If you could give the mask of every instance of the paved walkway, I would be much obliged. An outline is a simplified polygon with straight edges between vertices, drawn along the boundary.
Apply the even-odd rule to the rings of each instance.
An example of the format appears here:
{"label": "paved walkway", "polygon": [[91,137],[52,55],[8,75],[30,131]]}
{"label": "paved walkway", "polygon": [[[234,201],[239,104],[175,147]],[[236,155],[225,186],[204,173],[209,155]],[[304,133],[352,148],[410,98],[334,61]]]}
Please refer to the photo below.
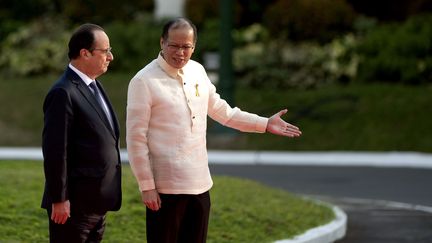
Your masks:
{"label": "paved walkway", "polygon": [[432,243],[432,208],[393,202],[372,200],[352,199],[342,199],[328,198],[323,199],[338,206],[347,213],[348,217],[347,232],[344,238],[334,243]]}

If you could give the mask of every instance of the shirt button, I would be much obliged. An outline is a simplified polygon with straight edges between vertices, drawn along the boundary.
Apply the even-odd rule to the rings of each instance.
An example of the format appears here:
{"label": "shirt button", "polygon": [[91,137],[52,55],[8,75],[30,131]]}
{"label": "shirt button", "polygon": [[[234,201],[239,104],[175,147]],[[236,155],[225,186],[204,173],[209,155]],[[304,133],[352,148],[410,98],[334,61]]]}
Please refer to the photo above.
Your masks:
{"label": "shirt button", "polygon": [[195,116],[193,116],[192,119],[195,119]]}
{"label": "shirt button", "polygon": [[186,85],[186,82],[184,82],[184,85]]}

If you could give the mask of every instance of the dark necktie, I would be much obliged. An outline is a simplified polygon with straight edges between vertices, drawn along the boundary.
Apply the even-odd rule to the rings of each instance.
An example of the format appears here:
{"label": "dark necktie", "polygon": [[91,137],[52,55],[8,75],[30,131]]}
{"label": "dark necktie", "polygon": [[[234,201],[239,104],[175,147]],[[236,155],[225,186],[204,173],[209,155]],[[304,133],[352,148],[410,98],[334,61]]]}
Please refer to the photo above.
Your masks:
{"label": "dark necktie", "polygon": [[95,81],[94,81],[89,84],[89,85],[92,90],[94,95],[95,95],[96,99],[98,102],[100,106],[104,112],[106,116],[107,117],[111,127],[113,130],[112,118],[110,113],[108,109],[104,104],[103,98],[97,86]]}

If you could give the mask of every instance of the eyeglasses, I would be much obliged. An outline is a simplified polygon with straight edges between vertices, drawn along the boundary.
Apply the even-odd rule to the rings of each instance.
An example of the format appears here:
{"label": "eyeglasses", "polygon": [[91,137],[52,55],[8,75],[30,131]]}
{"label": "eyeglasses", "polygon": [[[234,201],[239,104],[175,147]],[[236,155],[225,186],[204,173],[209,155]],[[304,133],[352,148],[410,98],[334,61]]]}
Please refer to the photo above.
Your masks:
{"label": "eyeglasses", "polygon": [[194,50],[194,46],[188,45],[183,45],[183,46],[175,44],[167,44],[169,50],[172,51],[179,51],[184,50],[182,51],[188,52],[192,50],[193,48]]}
{"label": "eyeglasses", "polygon": [[110,47],[106,49],[93,48],[88,51],[92,52],[95,51],[100,51],[107,55],[110,54],[112,55],[112,47]]}

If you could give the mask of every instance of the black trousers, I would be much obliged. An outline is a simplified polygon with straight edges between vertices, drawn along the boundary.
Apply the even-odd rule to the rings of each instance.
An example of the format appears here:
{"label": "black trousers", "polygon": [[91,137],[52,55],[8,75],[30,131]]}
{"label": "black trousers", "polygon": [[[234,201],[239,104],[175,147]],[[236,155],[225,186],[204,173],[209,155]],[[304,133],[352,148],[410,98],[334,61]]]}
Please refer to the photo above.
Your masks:
{"label": "black trousers", "polygon": [[105,228],[105,214],[90,214],[78,213],[72,214],[65,224],[56,224],[50,219],[51,215],[51,210],[47,210],[48,214],[49,223],[49,227],[50,243],[96,243],[102,241],[103,235]]}
{"label": "black trousers", "polygon": [[187,195],[183,194],[179,195],[165,194],[160,194],[162,205],[158,211],[153,211],[147,208],[146,212],[147,238],[147,243],[205,243],[207,236],[210,207],[210,196],[209,192],[197,195]]}

